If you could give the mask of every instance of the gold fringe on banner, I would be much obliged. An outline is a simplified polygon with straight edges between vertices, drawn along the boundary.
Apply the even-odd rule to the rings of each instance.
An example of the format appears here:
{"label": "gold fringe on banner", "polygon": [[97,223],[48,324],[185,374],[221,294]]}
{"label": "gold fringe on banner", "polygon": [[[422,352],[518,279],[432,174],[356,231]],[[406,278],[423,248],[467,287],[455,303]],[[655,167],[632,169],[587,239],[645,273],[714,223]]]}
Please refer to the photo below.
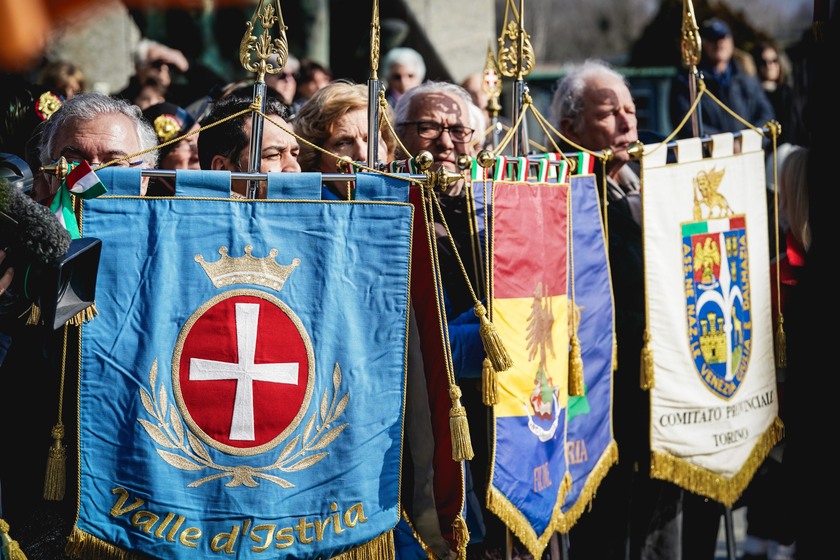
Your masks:
{"label": "gold fringe on banner", "polygon": [[[81,530],[74,528],[64,552],[69,556],[89,560],[150,560],[149,556],[117,547]],[[393,531],[388,531],[366,543],[332,558],[332,560],[395,560],[396,556],[394,542]],[[13,560],[26,560],[24,556]]]}
{"label": "gold fringe on banner", "polygon": [[580,340],[575,333],[571,338],[570,345],[568,383],[568,392],[569,396],[585,396],[584,383],[583,363],[581,353]]}
{"label": "gold fringe on banner", "polygon": [[450,419],[450,428],[452,440],[452,445],[453,461],[471,460],[474,456],[474,452],[472,447],[467,418],[466,410],[460,403],[460,398],[462,393],[459,387],[453,384],[449,389],[449,395],[452,402],[452,406],[449,413]]}
{"label": "gold fringe on banner", "polygon": [[64,425],[60,422],[52,428],[52,433],[53,443],[49,450],[43,493],[44,499],[50,501],[60,501],[65,497],[66,483],[66,450],[63,444],[64,432]]}
{"label": "gold fringe on banner", "polygon": [[780,311],[777,322],[778,324],[775,339],[776,368],[787,368],[786,343],[786,335],[784,329],[784,320],[783,315]]}
{"label": "gold fringe on banner", "polygon": [[618,460],[618,447],[616,442],[612,441],[605,449],[601,457],[590,473],[577,501],[563,516],[561,522],[556,530],[561,533],[567,533],[574,525],[591,504],[597,493],[597,489],[609,470]]}
{"label": "gold fringe on banner", "polygon": [[705,496],[722,504],[727,507],[731,507],[741,495],[774,446],[780,441],[784,434],[784,425],[778,416],[759,439],[747,460],[735,476],[729,479],[675,457],[659,451],[651,451],[651,477],[672,482],[692,492]]}
{"label": "gold fringe on banner", "polygon": [[528,550],[534,558],[542,558],[542,554],[547,546],[554,532],[559,530],[560,520],[563,516],[561,509],[566,495],[572,486],[572,475],[567,471],[560,483],[557,495],[557,500],[551,515],[552,523],[538,536],[531,525],[522,513],[501,491],[491,486],[488,489],[486,497],[488,509],[495,513]]}
{"label": "gold fringe on banner", "polygon": [[18,542],[11,538],[9,534],[10,526],[6,521],[0,518],[0,556],[4,560],[28,560],[21,549]]}
{"label": "gold fringe on banner", "polygon": [[75,315],[70,319],[69,318],[68,323],[74,326],[80,326],[85,323],[91,320],[98,315],[95,302],[93,304]]}
{"label": "gold fringe on banner", "polygon": [[512,361],[501,340],[495,327],[487,316],[487,310],[481,302],[477,302],[474,308],[474,312],[481,322],[480,329],[480,334],[487,356],[490,360],[496,372],[502,372],[507,370],[513,365]]}
{"label": "gold fringe on banner", "polygon": [[368,542],[355,548],[334,557],[332,560],[395,560],[396,555],[394,542],[393,531],[388,531]]}
{"label": "gold fringe on banner", "polygon": [[650,332],[646,329],[644,333],[644,342],[641,355],[640,374],[640,387],[644,390],[649,390],[654,388],[654,369],[653,352],[650,343]]}
{"label": "gold fringe on banner", "polygon": [[463,517],[459,514],[452,522],[453,535],[456,541],[458,560],[466,560],[467,546],[469,540],[469,532],[466,522]]}
{"label": "gold fringe on banner", "polygon": [[483,404],[490,407],[498,403],[498,378],[495,370],[492,365],[491,361],[485,357],[483,361],[482,372],[482,396]]}
{"label": "gold fringe on banner", "polygon": [[617,338],[614,334],[613,338],[612,353],[612,371],[618,371],[618,349]]}
{"label": "gold fringe on banner", "polygon": [[29,315],[27,319],[26,324],[28,326],[38,325],[40,321],[41,317],[41,312],[40,307],[33,303],[29,309]]}

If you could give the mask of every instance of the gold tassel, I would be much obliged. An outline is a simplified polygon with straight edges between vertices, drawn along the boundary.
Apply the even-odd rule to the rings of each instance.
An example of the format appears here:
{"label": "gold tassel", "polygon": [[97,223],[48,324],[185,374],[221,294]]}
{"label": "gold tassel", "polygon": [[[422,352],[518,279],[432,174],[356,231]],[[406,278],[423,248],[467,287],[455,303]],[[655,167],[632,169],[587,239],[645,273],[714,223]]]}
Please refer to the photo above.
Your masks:
{"label": "gold tassel", "polygon": [[453,461],[471,460],[475,455],[471,443],[468,423],[465,408],[461,405],[459,400],[462,394],[458,385],[450,385],[449,394],[452,404],[450,411],[450,427],[452,442]]}
{"label": "gold tassel", "polygon": [[493,367],[491,362],[488,358],[484,358],[482,370],[482,391],[483,403],[487,406],[494,406],[498,401],[498,381],[496,372]]}
{"label": "gold tassel", "polygon": [[4,520],[0,518],[0,552],[3,560],[27,560],[26,556],[20,548],[19,543],[11,538],[9,534],[9,524]]}
{"label": "gold tassel", "polygon": [[580,341],[577,335],[571,336],[571,345],[569,359],[569,369],[568,392],[569,396],[585,396],[584,388],[583,363],[581,353]]}
{"label": "gold tassel", "polygon": [[776,362],[776,366],[779,368],[787,368],[786,343],[786,335],[784,329],[784,319],[782,314],[780,312],[778,319],[778,323],[775,342]]}
{"label": "gold tassel", "polygon": [[612,354],[612,371],[618,371],[618,350],[617,339],[614,335],[613,339]]}
{"label": "gold tassel", "polygon": [[475,305],[474,312],[481,322],[480,329],[480,334],[487,356],[490,360],[496,372],[500,372],[505,371],[513,365],[511,359],[506,350],[494,326],[487,316],[487,311],[483,304],[478,301]]}
{"label": "gold tassel", "polygon": [[41,311],[38,305],[33,303],[30,307],[29,312],[29,316],[26,322],[26,325],[31,326],[40,324],[41,315]]}
{"label": "gold tassel", "polygon": [[64,498],[66,487],[66,475],[65,471],[66,463],[66,451],[62,442],[64,435],[64,428],[63,424],[59,423],[53,427],[52,431],[53,443],[49,450],[46,473],[44,484],[43,496],[45,500],[54,501],[60,501]]}
{"label": "gold tassel", "polygon": [[648,330],[645,330],[644,337],[644,343],[641,356],[640,373],[640,387],[644,390],[649,390],[654,388],[654,383],[653,368],[654,366],[652,349],[650,347],[650,335]]}
{"label": "gold tassel", "polygon": [[85,323],[91,320],[98,315],[95,302],[93,304],[81,311],[75,315],[68,321],[70,325],[75,326],[81,326]]}
{"label": "gold tassel", "polygon": [[457,548],[458,560],[466,560],[467,546],[470,537],[466,522],[463,517],[459,514],[453,521],[452,525],[454,538],[455,538]]}

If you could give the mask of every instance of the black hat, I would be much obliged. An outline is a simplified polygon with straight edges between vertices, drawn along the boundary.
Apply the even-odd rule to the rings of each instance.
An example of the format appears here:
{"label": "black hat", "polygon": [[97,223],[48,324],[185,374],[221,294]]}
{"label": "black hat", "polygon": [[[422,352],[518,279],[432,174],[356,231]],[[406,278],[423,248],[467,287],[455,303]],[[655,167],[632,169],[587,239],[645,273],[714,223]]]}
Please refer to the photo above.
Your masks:
{"label": "black hat", "polygon": [[729,25],[720,18],[715,17],[704,21],[700,29],[700,34],[702,38],[714,41],[733,35],[729,26]]}
{"label": "black hat", "polygon": [[[159,144],[163,143],[184,135],[193,127],[195,121],[191,115],[183,108],[175,104],[167,102],[163,102],[150,106],[142,112],[153,126],[158,139]],[[163,157],[176,146],[172,144],[161,149],[160,156]]]}

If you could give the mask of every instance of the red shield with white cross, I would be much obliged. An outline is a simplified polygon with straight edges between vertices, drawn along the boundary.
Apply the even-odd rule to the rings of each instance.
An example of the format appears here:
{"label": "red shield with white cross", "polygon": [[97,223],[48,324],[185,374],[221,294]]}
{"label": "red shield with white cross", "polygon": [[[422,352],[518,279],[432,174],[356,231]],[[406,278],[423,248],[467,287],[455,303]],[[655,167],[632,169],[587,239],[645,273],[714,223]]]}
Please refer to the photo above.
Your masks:
{"label": "red shield with white cross", "polygon": [[182,416],[195,434],[212,447],[237,455],[250,455],[264,452],[278,444],[297,426],[308,407],[313,385],[314,361],[310,340],[298,317],[283,302],[267,293],[254,290],[233,290],[209,300],[193,314],[182,329],[173,358],[173,387]]}

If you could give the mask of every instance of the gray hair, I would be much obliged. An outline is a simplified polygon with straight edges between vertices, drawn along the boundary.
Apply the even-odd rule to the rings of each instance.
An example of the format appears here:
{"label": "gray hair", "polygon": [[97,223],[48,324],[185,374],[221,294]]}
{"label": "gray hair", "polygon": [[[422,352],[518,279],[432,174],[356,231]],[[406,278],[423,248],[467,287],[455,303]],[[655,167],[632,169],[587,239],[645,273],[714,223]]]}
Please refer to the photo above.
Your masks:
{"label": "gray hair", "polygon": [[388,51],[384,57],[382,66],[386,74],[386,80],[390,71],[391,67],[398,64],[412,67],[416,70],[421,82],[425,80],[426,70],[425,62],[421,54],[417,51],[409,47],[397,47]]}
{"label": "gray hair", "polygon": [[550,105],[550,114],[551,122],[558,126],[565,119],[569,119],[577,126],[581,125],[584,102],[584,92],[589,81],[594,78],[601,77],[609,77],[616,78],[629,87],[628,83],[625,77],[613,68],[605,61],[598,59],[589,59],[573,67],[558,83]]}
{"label": "gray hair", "polygon": [[[468,110],[473,101],[469,93],[462,87],[454,83],[442,81],[428,81],[406,91],[399,99],[394,109],[396,122],[399,127],[400,123],[407,122],[413,98],[419,95],[424,95],[432,93],[447,93],[463,100]],[[465,119],[466,123],[472,123],[471,114],[466,114]]]}
{"label": "gray hair", "polygon": [[121,114],[126,116],[134,123],[137,133],[141,151],[151,150],[142,155],[144,168],[156,168],[160,151],[151,149],[158,145],[158,139],[153,127],[144,117],[140,108],[124,99],[120,99],[96,92],[83,92],[65,101],[60,108],[44,123],[39,154],[42,165],[48,165],[54,162],[52,156],[54,148],[54,142],[58,131],[73,126],[77,123],[89,121],[98,116],[109,114]]}

